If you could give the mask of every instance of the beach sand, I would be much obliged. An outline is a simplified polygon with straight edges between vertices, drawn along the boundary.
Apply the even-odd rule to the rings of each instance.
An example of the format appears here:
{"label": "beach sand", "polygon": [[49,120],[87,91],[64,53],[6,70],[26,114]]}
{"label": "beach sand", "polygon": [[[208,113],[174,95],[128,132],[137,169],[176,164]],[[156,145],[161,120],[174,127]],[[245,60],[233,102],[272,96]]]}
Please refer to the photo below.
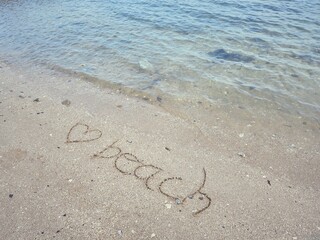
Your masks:
{"label": "beach sand", "polygon": [[237,106],[206,105],[201,103],[190,105],[184,103],[170,108],[171,103],[164,100],[158,102],[126,95],[119,89],[100,89],[92,84],[64,74],[26,71],[2,62],[0,62],[0,220],[1,224],[0,233],[1,239],[309,239],[320,239],[320,143],[319,122],[269,109],[252,112]]}

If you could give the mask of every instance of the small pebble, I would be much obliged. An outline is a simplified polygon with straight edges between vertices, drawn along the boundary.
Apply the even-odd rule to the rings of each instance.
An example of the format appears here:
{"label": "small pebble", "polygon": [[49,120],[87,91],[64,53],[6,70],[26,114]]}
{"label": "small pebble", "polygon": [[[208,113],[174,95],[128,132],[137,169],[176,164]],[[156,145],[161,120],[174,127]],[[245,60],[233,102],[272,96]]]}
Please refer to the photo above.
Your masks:
{"label": "small pebble", "polygon": [[241,138],[245,137],[244,136],[244,133],[240,133],[239,136]]}
{"label": "small pebble", "polygon": [[71,102],[71,101],[67,99],[61,102],[61,103],[66,106],[70,106]]}
{"label": "small pebble", "polygon": [[181,200],[177,198],[175,201],[177,205],[181,204],[182,203]]}
{"label": "small pebble", "polygon": [[238,156],[245,158],[246,155],[242,152],[240,152],[239,151]]}
{"label": "small pebble", "polygon": [[121,237],[123,233],[122,230],[118,230],[118,233]]}
{"label": "small pebble", "polygon": [[157,235],[153,233],[152,233],[151,236],[151,238],[153,238]]}
{"label": "small pebble", "polygon": [[13,194],[9,194],[9,198],[13,198]]}
{"label": "small pebble", "polygon": [[172,205],[168,203],[164,205],[167,207],[165,208],[171,209]]}
{"label": "small pebble", "polygon": [[32,101],[34,102],[40,102],[39,98],[37,98]]}

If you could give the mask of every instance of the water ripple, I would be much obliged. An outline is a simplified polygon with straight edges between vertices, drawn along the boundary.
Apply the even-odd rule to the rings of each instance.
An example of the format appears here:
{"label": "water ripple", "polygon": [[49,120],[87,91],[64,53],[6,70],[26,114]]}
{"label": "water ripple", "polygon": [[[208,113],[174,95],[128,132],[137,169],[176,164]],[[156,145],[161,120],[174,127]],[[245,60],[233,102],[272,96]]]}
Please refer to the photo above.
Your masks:
{"label": "water ripple", "polygon": [[1,0],[0,5],[0,56],[5,56],[18,63],[29,62],[60,66],[62,68],[80,72],[145,91],[158,90],[178,97],[195,98],[204,98],[210,101],[217,98],[217,89],[212,88],[214,82],[217,87],[230,87],[254,98],[276,101],[280,105],[293,111],[307,112],[319,118],[320,93],[320,51],[318,46],[320,39],[320,2],[316,0],[305,1],[291,0],[271,0],[267,2],[260,0],[216,0],[164,1],[126,0],[109,1],[97,0],[69,1],[25,0]]}

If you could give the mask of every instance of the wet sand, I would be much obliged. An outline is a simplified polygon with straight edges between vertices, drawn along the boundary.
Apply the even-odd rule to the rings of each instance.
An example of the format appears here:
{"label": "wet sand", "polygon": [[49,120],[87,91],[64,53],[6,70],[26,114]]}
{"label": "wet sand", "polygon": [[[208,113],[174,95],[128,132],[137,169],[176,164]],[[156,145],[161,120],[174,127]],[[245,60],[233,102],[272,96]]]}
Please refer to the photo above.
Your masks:
{"label": "wet sand", "polygon": [[182,103],[173,108],[170,101],[153,102],[128,96],[115,89],[100,89],[89,83],[58,73],[52,74],[36,72],[31,73],[0,62],[0,137],[0,220],[1,224],[0,233],[2,239],[202,239],[320,239],[319,167],[320,153],[319,124],[315,121],[269,109],[252,112],[237,106],[231,107],[198,103],[193,105]]}

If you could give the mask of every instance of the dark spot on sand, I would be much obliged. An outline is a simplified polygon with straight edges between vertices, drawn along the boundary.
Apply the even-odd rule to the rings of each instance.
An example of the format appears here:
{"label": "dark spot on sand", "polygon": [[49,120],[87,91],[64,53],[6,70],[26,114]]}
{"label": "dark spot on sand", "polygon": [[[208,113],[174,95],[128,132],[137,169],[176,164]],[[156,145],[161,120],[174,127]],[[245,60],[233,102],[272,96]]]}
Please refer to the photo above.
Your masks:
{"label": "dark spot on sand", "polygon": [[63,104],[61,105],[70,106],[71,102],[71,101],[67,99],[61,102]]}
{"label": "dark spot on sand", "polygon": [[200,195],[199,200],[203,200],[204,199],[202,195],[201,197]]}
{"label": "dark spot on sand", "polygon": [[307,125],[307,121],[306,123],[304,120],[303,125]]}
{"label": "dark spot on sand", "polygon": [[249,90],[254,90],[255,88],[256,87],[250,86],[249,85]]}
{"label": "dark spot on sand", "polygon": [[267,182],[271,187],[271,183],[270,180],[267,180]]}
{"label": "dark spot on sand", "polygon": [[44,234],[44,231],[42,231],[41,234]]}
{"label": "dark spot on sand", "polygon": [[167,147],[164,148],[168,151],[170,151],[172,150]]}
{"label": "dark spot on sand", "polygon": [[60,147],[56,147],[59,149],[60,149]]}
{"label": "dark spot on sand", "polygon": [[64,214],[61,216],[66,217],[67,214]]}
{"label": "dark spot on sand", "polygon": [[122,105],[117,105],[118,108],[122,108]]}
{"label": "dark spot on sand", "polygon": [[91,182],[94,182],[93,178],[92,180],[91,178]]}
{"label": "dark spot on sand", "polygon": [[40,102],[39,98],[37,98],[32,101],[34,102]]}
{"label": "dark spot on sand", "polygon": [[50,185],[47,185],[47,187],[50,187]]}
{"label": "dark spot on sand", "polygon": [[57,230],[56,233],[59,233],[60,231],[61,230]]}
{"label": "dark spot on sand", "polygon": [[13,198],[13,194],[9,194],[9,198]]}
{"label": "dark spot on sand", "polygon": [[288,186],[288,188],[292,188],[292,186]]}
{"label": "dark spot on sand", "polygon": [[162,98],[158,96],[157,95],[157,100],[158,102],[162,102]]}
{"label": "dark spot on sand", "polygon": [[25,97],[21,95],[20,95],[17,97],[24,99]]}

